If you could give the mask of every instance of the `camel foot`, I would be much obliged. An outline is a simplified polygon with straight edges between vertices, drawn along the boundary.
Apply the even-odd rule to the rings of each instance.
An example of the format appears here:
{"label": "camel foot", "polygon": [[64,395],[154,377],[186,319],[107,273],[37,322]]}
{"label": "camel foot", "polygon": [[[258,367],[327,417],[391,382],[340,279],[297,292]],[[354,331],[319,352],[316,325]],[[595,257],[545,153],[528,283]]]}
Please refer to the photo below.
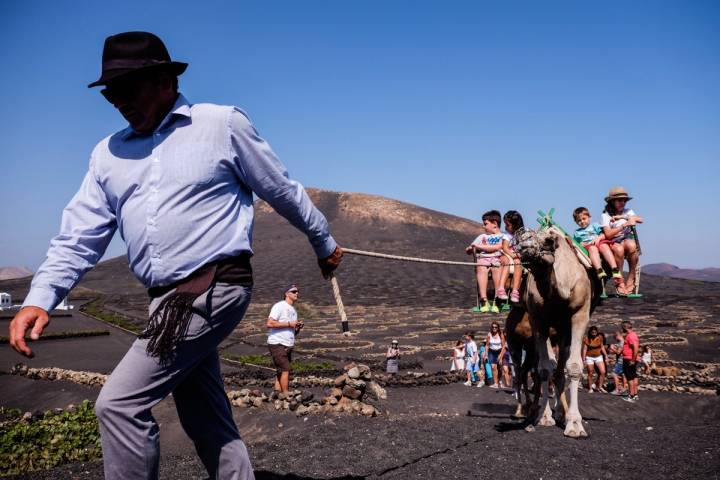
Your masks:
{"label": "camel foot", "polygon": [[526,432],[531,433],[535,431],[535,429],[534,425],[530,424],[526,426],[525,429]]}
{"label": "camel foot", "polygon": [[582,420],[579,416],[578,418],[568,418],[564,432],[564,435],[573,438],[581,438],[589,436],[582,425]]}
{"label": "camel foot", "polygon": [[518,405],[518,406],[514,414],[513,415],[514,418],[518,419],[522,419],[526,417],[524,410],[522,406],[523,405]]}
{"label": "camel foot", "polygon": [[539,420],[538,425],[545,427],[549,427],[557,425],[556,424],[555,420],[550,416],[544,416]]}

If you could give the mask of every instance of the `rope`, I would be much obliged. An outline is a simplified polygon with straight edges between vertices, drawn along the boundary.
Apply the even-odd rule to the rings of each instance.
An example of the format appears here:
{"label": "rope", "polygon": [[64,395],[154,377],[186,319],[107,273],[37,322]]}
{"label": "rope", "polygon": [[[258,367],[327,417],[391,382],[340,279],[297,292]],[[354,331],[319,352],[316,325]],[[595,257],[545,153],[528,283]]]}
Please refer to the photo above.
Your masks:
{"label": "rope", "polygon": [[[464,262],[444,260],[431,259],[416,257],[411,257],[381,253],[352,249],[343,247],[343,253],[347,253],[356,255],[410,262],[449,265],[470,266],[477,267],[479,264],[472,262]],[[336,278],[332,272],[328,278],[330,280],[334,297],[337,305],[340,316],[343,335],[350,335],[349,328],[349,323],[342,299],[338,282]],[[509,262],[506,266],[517,265],[523,265],[523,262]],[[503,266],[498,260],[497,267]]]}
{"label": "rope", "polygon": [[341,296],[338,282],[336,278],[332,272],[329,276],[333,292],[341,319],[342,329],[344,335],[349,335],[349,325],[343,302]]}
{"label": "rope", "polygon": [[[464,262],[445,260],[430,259],[417,257],[411,257],[388,254],[353,249],[342,247],[343,253],[379,258],[412,262],[449,265],[469,266],[478,267],[477,263],[471,262]],[[523,265],[523,262],[511,262],[504,265]],[[497,266],[503,266],[499,261]]]}

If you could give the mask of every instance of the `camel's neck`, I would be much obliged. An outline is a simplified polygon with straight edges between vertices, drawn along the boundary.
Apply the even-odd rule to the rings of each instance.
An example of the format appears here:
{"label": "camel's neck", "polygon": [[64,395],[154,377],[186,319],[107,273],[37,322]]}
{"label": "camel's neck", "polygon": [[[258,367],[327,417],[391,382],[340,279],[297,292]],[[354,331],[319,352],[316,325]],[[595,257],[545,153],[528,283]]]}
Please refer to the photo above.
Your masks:
{"label": "camel's neck", "polygon": [[579,262],[571,248],[563,238],[555,250],[555,260],[552,267],[554,275],[554,281],[558,295],[565,300],[570,300],[571,295],[574,287],[582,278],[585,274],[584,268]]}

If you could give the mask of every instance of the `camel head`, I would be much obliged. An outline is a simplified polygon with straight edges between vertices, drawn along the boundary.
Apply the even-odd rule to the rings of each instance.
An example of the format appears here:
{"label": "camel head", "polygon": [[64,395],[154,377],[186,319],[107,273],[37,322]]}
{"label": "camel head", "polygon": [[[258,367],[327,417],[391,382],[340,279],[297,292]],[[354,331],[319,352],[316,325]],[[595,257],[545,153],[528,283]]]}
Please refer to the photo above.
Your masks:
{"label": "camel head", "polygon": [[547,268],[552,267],[555,261],[555,253],[560,241],[557,235],[552,232],[541,231],[537,231],[527,228],[519,230],[515,235],[521,260],[528,263],[531,268]]}

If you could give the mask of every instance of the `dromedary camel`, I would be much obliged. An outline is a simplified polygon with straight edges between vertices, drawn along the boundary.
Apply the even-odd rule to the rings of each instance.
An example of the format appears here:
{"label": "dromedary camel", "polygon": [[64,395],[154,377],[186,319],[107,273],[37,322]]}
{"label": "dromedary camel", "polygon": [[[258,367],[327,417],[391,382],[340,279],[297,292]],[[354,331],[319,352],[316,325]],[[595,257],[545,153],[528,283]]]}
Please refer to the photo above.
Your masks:
{"label": "dromedary camel", "polygon": [[[537,422],[541,425],[553,425],[554,421],[548,409],[549,397],[549,379],[555,368],[554,380],[557,394],[565,393],[565,366],[570,378],[570,405],[565,417],[565,435],[575,438],[587,436],[578,405],[578,390],[583,370],[581,355],[581,345],[591,312],[595,306],[593,293],[596,289],[591,275],[580,262],[565,237],[558,231],[552,228],[538,232],[528,229],[519,233],[519,252],[523,263],[527,262],[529,273],[523,299],[525,307],[529,315],[537,357],[538,378],[541,385],[542,401],[538,411],[544,414]],[[559,351],[556,368],[551,359],[551,352],[548,341],[551,329],[555,329]]]}

